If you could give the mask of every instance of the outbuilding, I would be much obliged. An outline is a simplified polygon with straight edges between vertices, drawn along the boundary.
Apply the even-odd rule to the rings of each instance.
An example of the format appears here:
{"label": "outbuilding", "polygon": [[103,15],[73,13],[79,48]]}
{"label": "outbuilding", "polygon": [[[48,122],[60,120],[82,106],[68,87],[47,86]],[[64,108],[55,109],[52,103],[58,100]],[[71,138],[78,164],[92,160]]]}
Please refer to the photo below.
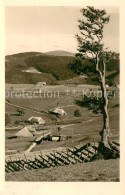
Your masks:
{"label": "outbuilding", "polygon": [[37,117],[33,116],[29,118],[28,121],[31,122],[42,125],[46,124],[45,123],[45,119],[44,121],[42,117]]}
{"label": "outbuilding", "polygon": [[46,82],[38,82],[36,86],[46,86]]}
{"label": "outbuilding", "polygon": [[67,115],[67,114],[63,109],[59,108],[54,108],[56,109],[50,110],[50,113],[57,114],[63,116]]}
{"label": "outbuilding", "polygon": [[24,128],[20,130],[20,131],[15,134],[16,137],[33,137],[33,134],[29,131],[27,127],[24,127]]}

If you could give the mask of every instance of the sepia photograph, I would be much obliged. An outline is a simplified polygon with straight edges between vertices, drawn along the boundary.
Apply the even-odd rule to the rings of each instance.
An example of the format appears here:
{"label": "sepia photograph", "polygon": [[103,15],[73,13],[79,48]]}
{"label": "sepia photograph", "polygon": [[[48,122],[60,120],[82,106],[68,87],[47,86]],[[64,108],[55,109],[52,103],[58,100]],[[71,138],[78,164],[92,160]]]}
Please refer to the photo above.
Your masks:
{"label": "sepia photograph", "polygon": [[120,39],[120,11],[119,6],[81,6],[6,6],[5,9],[5,181],[15,182],[120,182],[120,116],[119,112],[120,108],[120,49],[119,45]]}

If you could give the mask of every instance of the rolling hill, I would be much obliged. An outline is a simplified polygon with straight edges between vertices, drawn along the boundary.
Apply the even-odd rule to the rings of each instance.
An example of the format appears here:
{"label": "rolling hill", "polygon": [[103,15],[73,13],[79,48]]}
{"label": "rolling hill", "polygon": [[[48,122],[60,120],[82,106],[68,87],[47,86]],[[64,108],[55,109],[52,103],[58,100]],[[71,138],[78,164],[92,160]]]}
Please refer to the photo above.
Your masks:
{"label": "rolling hill", "polygon": [[[68,83],[69,79],[72,83],[76,84],[75,83],[79,84],[79,82],[91,84],[95,84],[98,82],[93,81],[89,78],[85,78],[79,80],[79,78],[76,73],[74,73],[70,70],[69,70],[67,66],[69,62],[74,60],[75,59],[74,54],[64,51],[53,51],[44,53],[36,52],[28,52],[15,54],[6,56],[5,59],[5,79],[6,83],[17,84],[35,84],[38,82],[47,82],[47,84],[52,85],[57,84],[64,83]],[[107,65],[106,70],[107,68],[107,82],[119,83],[119,62],[115,60],[112,59]],[[77,83],[76,80],[76,79],[73,78],[77,78]]]}
{"label": "rolling hill", "polygon": [[[30,84],[30,83],[37,84],[35,83],[44,81],[48,83],[49,84],[54,84],[59,80],[64,80],[72,78],[77,75],[70,70],[68,70],[67,65],[68,63],[74,59],[74,57],[73,56],[58,56],[45,54],[37,52],[25,52],[27,53],[22,53],[11,55],[9,55],[5,57],[6,83],[10,83],[15,84],[23,83]],[[25,70],[31,69],[32,68],[33,68],[40,72],[42,73],[40,74],[35,73],[37,72],[32,73]],[[61,55],[61,51],[60,50],[60,55]],[[65,53],[63,51],[63,53],[62,55]]]}
{"label": "rolling hill", "polygon": [[44,53],[47,55],[61,56],[75,56],[75,54],[70,52],[59,50],[55,51],[52,51]]}

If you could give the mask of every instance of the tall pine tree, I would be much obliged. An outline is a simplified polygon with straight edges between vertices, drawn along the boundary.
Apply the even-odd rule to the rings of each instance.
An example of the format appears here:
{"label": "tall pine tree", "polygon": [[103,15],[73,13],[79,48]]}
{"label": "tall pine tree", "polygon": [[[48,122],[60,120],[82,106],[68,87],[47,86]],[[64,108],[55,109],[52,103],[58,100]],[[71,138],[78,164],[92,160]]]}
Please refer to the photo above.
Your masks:
{"label": "tall pine tree", "polygon": [[[101,137],[101,142],[104,146],[109,147],[108,141],[111,134],[110,129],[109,120],[108,105],[108,101],[106,89],[105,76],[106,61],[107,61],[118,54],[115,53],[107,50],[108,49],[104,47],[103,39],[104,35],[103,29],[104,31],[104,26],[109,22],[110,16],[108,16],[105,10],[96,9],[93,7],[88,6],[88,7],[82,9],[81,12],[83,16],[83,19],[79,20],[78,19],[79,25],[79,29],[80,33],[76,35],[76,36],[78,43],[78,53],[75,55],[79,58],[75,62],[70,64],[69,67],[73,70],[78,73],[83,72],[91,76],[95,77],[98,81],[100,85],[102,93],[103,107],[102,111],[103,115],[103,128],[100,133]],[[86,63],[86,60],[89,60],[89,63]]]}

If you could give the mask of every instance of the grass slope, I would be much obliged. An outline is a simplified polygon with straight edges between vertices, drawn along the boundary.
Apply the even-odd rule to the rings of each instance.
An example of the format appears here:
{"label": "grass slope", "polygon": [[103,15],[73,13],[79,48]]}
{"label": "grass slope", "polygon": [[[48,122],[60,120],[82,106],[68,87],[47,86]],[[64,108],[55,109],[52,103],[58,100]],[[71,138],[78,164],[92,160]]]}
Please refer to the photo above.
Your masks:
{"label": "grass slope", "polygon": [[112,159],[110,160],[97,160],[97,161],[80,164],[64,166],[60,167],[46,169],[42,169],[26,171],[11,173],[7,174],[7,172],[5,177],[6,181],[33,181],[37,182],[44,181],[50,182],[49,181],[57,182],[55,181],[62,182],[66,182],[71,181],[75,182],[82,181],[80,182],[89,181],[95,181],[100,182],[98,181],[111,182],[118,182],[119,180],[119,159]]}
{"label": "grass slope", "polygon": [[[72,129],[73,131],[75,136],[78,136],[73,138],[74,145],[78,145],[80,142],[84,144],[87,142],[93,142],[93,138],[97,143],[100,139],[100,137],[99,133],[102,128],[103,124],[103,119],[101,115],[96,115],[92,113],[92,111],[74,104],[75,99],[79,98],[77,97],[64,95],[56,99],[39,99],[41,98],[35,99],[27,99],[29,98],[23,99],[14,98],[9,98],[9,101],[14,104],[22,106],[25,106],[32,109],[46,110],[51,109],[57,107],[55,106],[61,107],[66,111],[67,115],[63,117],[61,117],[61,124],[65,125],[74,123],[73,126],[64,128],[61,130],[62,135],[67,135],[71,136],[72,134]],[[42,128],[46,128],[54,130],[54,133],[57,128],[54,121],[48,116],[43,113],[39,114],[35,113],[32,111],[25,110],[25,114],[22,116],[18,116],[17,113],[17,108],[15,108],[7,104],[6,105],[6,113],[8,113],[11,119],[11,124],[13,125],[16,120],[26,120],[31,116],[42,116],[45,121],[46,121],[46,125]],[[119,139],[119,109],[118,105],[119,101],[117,97],[116,97],[109,102],[109,103],[111,110],[109,111],[110,123],[111,130],[112,134],[112,139],[114,140]],[[18,145],[19,141],[23,143],[25,141],[21,138],[13,140],[8,140],[8,136],[12,136],[16,133],[12,130],[12,132],[6,131],[6,147],[7,149],[11,149],[24,150],[24,146]],[[65,147],[65,142],[42,142],[42,143],[38,145],[35,149],[36,150],[48,148],[59,147]],[[82,117],[74,117],[74,111],[77,109],[81,111]],[[68,147],[72,146],[72,141],[70,138],[67,142]],[[26,139],[25,139],[27,146],[30,142]],[[15,144],[12,144],[14,140]]]}

